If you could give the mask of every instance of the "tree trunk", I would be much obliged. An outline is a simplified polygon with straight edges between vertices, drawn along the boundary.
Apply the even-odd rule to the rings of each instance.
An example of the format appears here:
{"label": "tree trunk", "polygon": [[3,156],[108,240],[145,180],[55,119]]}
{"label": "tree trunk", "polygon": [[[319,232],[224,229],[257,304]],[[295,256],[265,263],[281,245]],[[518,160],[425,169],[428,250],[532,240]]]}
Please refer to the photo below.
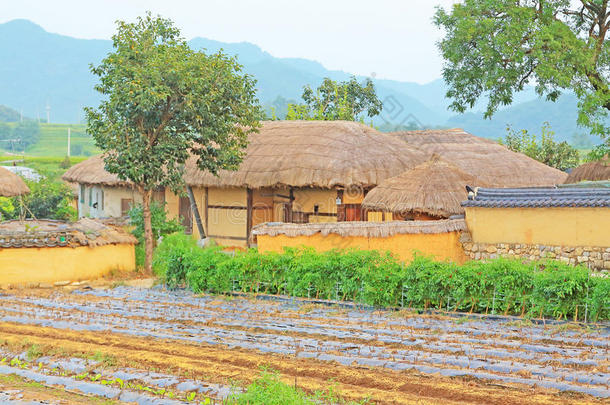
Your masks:
{"label": "tree trunk", "polygon": [[152,193],[151,190],[145,190],[142,192],[143,198],[143,213],[144,227],[145,249],[145,268],[148,273],[152,273],[152,268],[153,248],[154,244],[151,218],[150,205]]}

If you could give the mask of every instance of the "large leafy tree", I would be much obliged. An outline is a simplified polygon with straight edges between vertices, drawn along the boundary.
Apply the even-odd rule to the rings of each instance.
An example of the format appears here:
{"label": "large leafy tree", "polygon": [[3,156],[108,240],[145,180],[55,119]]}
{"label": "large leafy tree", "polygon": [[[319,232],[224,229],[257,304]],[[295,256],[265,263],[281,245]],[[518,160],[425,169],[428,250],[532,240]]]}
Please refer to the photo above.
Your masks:
{"label": "large leafy tree", "polygon": [[446,62],[443,71],[444,77],[449,86],[447,96],[453,99],[451,108],[461,113],[471,107],[483,96],[489,96],[485,115],[488,119],[500,106],[512,103],[514,93],[520,91],[528,84],[533,84],[538,94],[554,101],[563,91],[572,90],[579,98],[578,123],[590,128],[591,132],[605,137],[608,132],[608,113],[610,109],[609,65],[610,59],[610,48],[607,37],[610,26],[609,0],[466,0],[453,6],[449,11],[439,8],[434,19],[435,24],[445,30],[445,35],[438,45]]}
{"label": "large leafy tree", "polygon": [[92,66],[92,72],[101,79],[95,89],[104,96],[99,108],[86,108],[88,128],[98,146],[106,152],[104,158],[106,170],[134,183],[143,196],[144,237],[146,244],[146,268],[151,269],[153,240],[150,209],[152,191],[161,185],[179,193],[184,191],[183,175],[185,162],[191,154],[196,157],[199,168],[216,174],[219,169],[236,169],[243,158],[248,133],[256,130],[261,113],[255,93],[255,82],[250,75],[244,74],[235,59],[226,56],[221,52],[210,55],[191,49],[171,21],[148,14],[133,23],[117,22],[117,31],[113,38],[113,51],[97,66]]}
{"label": "large leafy tree", "polygon": [[369,79],[360,84],[354,76],[348,80],[343,82],[337,82],[325,77],[322,83],[315,91],[308,85],[304,87],[302,98],[305,104],[288,104],[288,111],[285,119],[292,120],[296,119],[325,120],[348,120],[353,121],[363,117],[365,113],[369,118],[380,114],[383,106],[382,102],[378,99],[373,82]]}

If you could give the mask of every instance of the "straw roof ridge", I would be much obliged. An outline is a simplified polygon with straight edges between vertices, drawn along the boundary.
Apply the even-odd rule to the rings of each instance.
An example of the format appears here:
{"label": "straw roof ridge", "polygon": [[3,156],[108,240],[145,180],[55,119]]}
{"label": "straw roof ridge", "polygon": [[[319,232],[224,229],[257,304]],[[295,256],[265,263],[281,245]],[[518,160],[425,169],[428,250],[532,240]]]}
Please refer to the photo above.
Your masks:
{"label": "straw roof ridge", "polygon": [[15,174],[9,170],[4,168],[0,167],[0,196],[7,197],[12,197],[21,195],[26,194],[30,192],[30,190],[21,177]]}
{"label": "straw roof ridge", "polygon": [[430,160],[407,171],[398,176],[385,180],[367,194],[362,204],[363,208],[371,210],[382,211],[404,214],[409,213],[421,213],[433,216],[446,218],[455,215],[465,213],[460,203],[467,198],[466,185],[473,185],[479,186],[484,185],[472,175],[465,172],[458,167],[440,158],[437,154],[433,154]]}
{"label": "straw roof ridge", "polygon": [[[385,179],[396,175],[425,161],[426,155],[397,138],[380,132],[363,124],[349,121],[264,121],[258,133],[250,134],[246,155],[237,171],[221,170],[217,176],[198,168],[196,155],[186,161],[184,179],[188,185],[204,187],[245,187],[256,188],[281,186],[330,188],[336,186],[368,186],[375,185]],[[118,180],[118,176],[105,172],[102,156],[97,156],[70,168],[62,178],[66,181],[114,186],[125,186],[131,183]]]}
{"label": "straw roof ridge", "polygon": [[428,130],[395,132],[390,134],[403,140],[413,147],[428,154],[438,153],[442,158],[454,164],[465,172],[473,175],[480,182],[491,186],[504,188],[511,187],[549,186],[562,183],[566,180],[567,174],[533,159],[523,154],[514,152],[492,140],[475,136],[461,129],[455,129],[442,130]]}
{"label": "straw roof ridge", "polygon": [[104,156],[103,154],[94,156],[71,167],[62,175],[62,179],[67,182],[85,184],[91,185],[95,184],[111,186],[131,186],[134,184],[129,181],[122,180],[115,174],[113,174],[105,170]]}
{"label": "straw roof ridge", "polygon": [[606,155],[600,161],[589,162],[574,168],[567,178],[564,184],[578,183],[584,181],[601,181],[610,180],[610,156]]}
{"label": "straw roof ridge", "polygon": [[399,234],[434,234],[452,232],[461,232],[467,229],[464,219],[453,219],[449,220],[427,221],[408,221],[376,222],[352,222],[318,223],[297,224],[289,223],[266,223],[257,225],[253,229],[253,235],[267,235],[271,236],[284,235],[289,237],[306,236],[311,236],[318,233],[324,236],[331,234],[335,234],[345,237],[349,236],[362,237],[388,237]]}

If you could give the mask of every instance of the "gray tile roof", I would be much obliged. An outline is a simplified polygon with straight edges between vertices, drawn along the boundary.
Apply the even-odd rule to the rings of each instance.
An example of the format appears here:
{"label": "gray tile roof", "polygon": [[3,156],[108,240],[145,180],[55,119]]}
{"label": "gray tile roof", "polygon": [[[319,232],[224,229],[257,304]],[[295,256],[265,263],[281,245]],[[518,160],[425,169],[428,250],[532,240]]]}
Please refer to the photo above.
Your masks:
{"label": "gray tile roof", "polygon": [[606,188],[587,188],[567,187],[559,188],[547,187],[545,188],[523,188],[501,189],[479,188],[474,195],[470,195],[468,200],[462,203],[462,207],[481,207],[504,208],[533,207],[606,207],[610,208],[610,189]]}

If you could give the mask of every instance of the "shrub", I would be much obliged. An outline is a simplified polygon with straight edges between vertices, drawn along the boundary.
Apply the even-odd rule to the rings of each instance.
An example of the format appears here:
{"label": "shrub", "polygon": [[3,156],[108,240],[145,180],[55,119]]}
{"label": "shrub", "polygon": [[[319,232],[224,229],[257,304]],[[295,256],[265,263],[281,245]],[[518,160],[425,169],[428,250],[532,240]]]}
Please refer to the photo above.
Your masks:
{"label": "shrub", "polygon": [[461,265],[433,260],[419,255],[408,265],[401,263],[388,253],[358,250],[319,252],[307,248],[287,249],[282,253],[262,253],[252,250],[229,256],[216,247],[200,249],[190,237],[182,235],[172,235],[165,238],[157,250],[154,265],[159,274],[163,275],[170,286],[186,285],[195,292],[227,293],[234,290],[317,298],[355,301],[379,307],[396,307],[402,305],[417,308],[448,309],[465,312],[493,313],[580,319],[584,318],[584,305],[588,306],[591,319],[609,319],[610,278],[589,278],[587,268],[570,266],[559,262],[545,261],[530,263],[502,258],[487,262],[474,261]]}
{"label": "shrub", "polygon": [[[13,197],[13,206],[19,207],[19,198],[21,198],[25,207],[27,207],[25,214],[25,218],[50,219],[69,221],[73,221],[77,219],[77,210],[72,206],[73,196],[72,191],[65,183],[58,181],[54,181],[44,177],[39,182],[25,180],[31,192],[21,197]],[[13,218],[18,215],[17,209],[13,213]]]}

